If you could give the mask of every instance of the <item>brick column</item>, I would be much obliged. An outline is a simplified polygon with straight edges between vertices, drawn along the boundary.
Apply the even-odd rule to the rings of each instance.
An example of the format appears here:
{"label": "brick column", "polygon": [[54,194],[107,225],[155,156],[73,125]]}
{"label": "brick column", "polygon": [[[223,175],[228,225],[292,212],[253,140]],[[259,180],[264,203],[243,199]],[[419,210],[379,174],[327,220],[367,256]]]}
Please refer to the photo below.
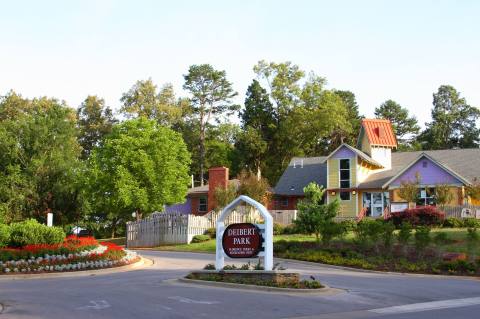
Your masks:
{"label": "brick column", "polygon": [[215,167],[209,169],[209,179],[208,183],[209,187],[208,196],[208,212],[215,208],[216,204],[214,195],[215,193],[215,189],[218,187],[226,188],[228,186],[229,176],[229,169],[225,167]]}

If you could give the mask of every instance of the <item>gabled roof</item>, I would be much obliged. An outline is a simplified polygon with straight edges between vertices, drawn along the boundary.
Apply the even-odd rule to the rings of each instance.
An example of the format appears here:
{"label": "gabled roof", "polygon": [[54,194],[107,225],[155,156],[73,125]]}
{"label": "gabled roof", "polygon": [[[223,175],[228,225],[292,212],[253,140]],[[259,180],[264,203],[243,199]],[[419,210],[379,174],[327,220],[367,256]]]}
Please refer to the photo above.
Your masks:
{"label": "gabled roof", "polygon": [[311,182],[315,182],[320,185],[323,185],[326,189],[327,173],[326,157],[294,157],[290,162],[277,183],[274,189],[274,193],[280,195],[303,195],[303,188]]}
{"label": "gabled roof", "polygon": [[382,189],[387,187],[394,181],[404,173],[411,167],[417,163],[417,162],[423,158],[426,158],[436,164],[451,175],[455,177],[460,181],[465,184],[469,184],[469,181],[468,181],[460,175],[451,169],[446,165],[436,160],[423,151],[421,154],[410,163],[407,165],[395,175],[389,179],[386,183],[382,185]]}
{"label": "gabled roof", "polygon": [[480,177],[480,148],[473,149],[461,149],[439,150],[425,151],[403,152],[392,152],[392,166],[390,170],[386,170],[371,174],[366,180],[359,185],[359,188],[380,188],[401,172],[406,169],[406,167],[415,162],[422,154],[426,154],[430,158],[443,167],[447,168],[458,176],[462,177],[465,182],[472,183],[475,178]]}
{"label": "gabled roof", "polygon": [[361,123],[362,128],[360,135],[361,135],[363,130],[367,137],[367,138],[371,146],[397,147],[397,140],[391,123],[389,120],[381,119],[363,119]]}
{"label": "gabled roof", "polygon": [[350,150],[356,154],[361,158],[367,162],[378,167],[383,168],[384,166],[378,162],[373,159],[365,153],[345,143],[343,143],[336,149],[326,158],[327,160],[332,157],[335,153],[341,149],[341,148],[346,147]]}

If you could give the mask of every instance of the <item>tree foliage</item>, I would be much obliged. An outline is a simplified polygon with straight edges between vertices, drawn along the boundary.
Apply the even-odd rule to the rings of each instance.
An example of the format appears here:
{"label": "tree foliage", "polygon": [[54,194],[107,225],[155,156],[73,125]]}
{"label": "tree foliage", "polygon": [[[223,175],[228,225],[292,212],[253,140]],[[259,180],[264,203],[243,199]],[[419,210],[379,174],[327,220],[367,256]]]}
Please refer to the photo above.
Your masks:
{"label": "tree foliage", "polygon": [[143,117],[157,121],[159,124],[170,127],[178,123],[182,116],[184,107],[186,107],[185,100],[181,99],[177,100],[175,94],[172,84],[169,83],[165,84],[157,93],[157,87],[151,79],[145,80],[137,81],[133,87],[127,92],[123,94],[121,100],[122,104],[121,111],[128,118],[132,118]]}
{"label": "tree foliage", "polygon": [[56,223],[61,224],[67,223],[77,219],[81,212],[80,185],[81,165],[79,158],[81,149],[77,141],[75,111],[57,100],[43,97],[31,100],[23,98],[13,91],[0,99],[0,214],[6,222],[31,218],[45,221],[47,213],[54,213]]}
{"label": "tree foliage", "polygon": [[480,130],[477,126],[477,122],[480,117],[480,110],[468,104],[465,98],[461,97],[459,92],[452,86],[443,84],[433,96],[432,122],[428,123],[426,130],[422,133],[421,138],[424,149],[450,149],[455,147],[462,148],[467,148],[478,147],[480,142]]}
{"label": "tree foliage", "polygon": [[293,222],[304,232],[310,234],[315,234],[318,243],[321,237],[324,244],[328,244],[331,239],[342,234],[345,230],[343,225],[336,223],[334,220],[338,213],[340,205],[338,200],[336,199],[330,203],[326,204],[323,203],[323,197],[325,190],[323,187],[312,182],[304,188],[305,199],[301,200],[297,205],[298,211],[297,219]]}
{"label": "tree foliage", "polygon": [[115,223],[119,220],[125,221],[135,211],[138,218],[156,211],[162,211],[165,204],[171,204],[183,201],[190,181],[188,172],[190,161],[190,156],[179,134],[152,121],[142,118],[129,120],[115,126],[111,134],[107,136],[101,148],[95,149],[89,161],[90,198],[97,216],[103,216],[105,220]]}
{"label": "tree foliage", "polygon": [[201,185],[203,185],[204,179],[206,159],[206,133],[208,125],[214,120],[218,120],[223,116],[231,114],[239,107],[232,102],[232,98],[238,94],[233,89],[232,84],[227,80],[225,71],[221,71],[215,70],[210,64],[203,64],[201,65],[192,65],[184,77],[184,83],[183,88],[190,93],[190,97],[191,115],[198,130],[198,134],[197,138],[199,154],[198,162]]}
{"label": "tree foliage", "polygon": [[408,109],[404,108],[399,104],[392,100],[387,100],[375,109],[375,117],[382,119],[388,119],[392,123],[393,129],[399,143],[399,147],[409,147],[412,143],[418,134],[420,130],[417,120],[414,116],[409,115]]}
{"label": "tree foliage", "polygon": [[398,190],[398,193],[401,198],[405,200],[410,204],[411,203],[416,203],[418,199],[418,193],[421,180],[421,175],[417,172],[415,176],[415,180],[403,180],[400,182],[400,186]]}
{"label": "tree foliage", "polygon": [[111,132],[113,125],[117,122],[113,115],[112,109],[105,105],[104,99],[99,98],[96,96],[88,96],[80,106],[77,111],[79,134],[79,142],[82,147],[82,155],[83,159],[87,158],[95,147],[99,146],[104,136]]}

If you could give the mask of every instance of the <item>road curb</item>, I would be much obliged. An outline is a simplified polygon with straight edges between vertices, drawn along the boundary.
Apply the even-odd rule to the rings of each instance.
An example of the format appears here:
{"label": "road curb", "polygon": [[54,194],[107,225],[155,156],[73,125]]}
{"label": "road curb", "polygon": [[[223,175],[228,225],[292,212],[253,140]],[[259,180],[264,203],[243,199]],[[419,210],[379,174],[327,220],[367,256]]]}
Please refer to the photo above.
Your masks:
{"label": "road curb", "polygon": [[257,291],[273,293],[294,294],[298,294],[321,295],[326,296],[335,295],[340,293],[345,292],[345,290],[336,288],[332,288],[328,286],[324,285],[324,288],[314,289],[305,289],[283,288],[263,286],[252,285],[210,281],[198,280],[183,278],[168,280],[167,282],[173,283],[177,283],[193,285],[202,286],[222,288],[241,290]]}
{"label": "road curb", "polygon": [[[449,279],[472,280],[476,281],[480,280],[480,277],[476,276],[465,276],[453,275],[431,274],[414,273],[404,272],[396,272],[388,271],[370,270],[366,269],[335,265],[328,264],[316,262],[311,262],[299,260],[274,257],[274,261],[284,262],[288,262],[301,264],[309,266],[320,266],[349,271],[376,274],[419,277],[429,278],[444,279]],[[177,250],[179,251],[144,248],[140,250],[149,251],[180,253],[189,253],[198,254],[215,255],[215,252],[196,252]]]}
{"label": "road curb", "polygon": [[64,278],[69,278],[91,276],[112,274],[119,273],[136,270],[153,265],[154,261],[150,259],[140,256],[140,260],[134,263],[122,266],[103,269],[87,270],[83,270],[68,272],[57,272],[38,274],[29,274],[7,275],[0,275],[0,281],[18,280],[39,279]]}
{"label": "road curb", "polygon": [[345,270],[355,272],[359,272],[375,274],[392,275],[402,276],[423,277],[429,277],[439,279],[453,279],[472,280],[476,281],[480,280],[480,277],[474,276],[445,275],[439,274],[424,274],[420,273],[398,272],[386,271],[372,270],[342,266],[320,263],[304,261],[300,260],[279,258],[275,258],[273,259],[282,262],[288,262],[301,264],[309,266],[322,266],[341,270]]}

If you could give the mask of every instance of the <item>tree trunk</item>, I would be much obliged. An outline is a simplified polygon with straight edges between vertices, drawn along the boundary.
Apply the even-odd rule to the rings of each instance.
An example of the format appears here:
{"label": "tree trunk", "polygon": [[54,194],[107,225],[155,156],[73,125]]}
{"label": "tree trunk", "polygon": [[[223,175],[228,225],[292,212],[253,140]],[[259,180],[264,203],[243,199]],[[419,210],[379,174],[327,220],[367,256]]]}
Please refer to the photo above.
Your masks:
{"label": "tree trunk", "polygon": [[142,219],[142,214],[140,209],[137,209],[136,212],[136,220],[138,221]]}
{"label": "tree trunk", "polygon": [[116,229],[116,224],[115,222],[112,226],[111,240],[112,239],[116,238],[115,237]]}
{"label": "tree trunk", "polygon": [[200,185],[203,186],[204,184],[204,173],[205,153],[205,130],[201,128],[200,133],[200,143],[199,147],[200,151]]}

